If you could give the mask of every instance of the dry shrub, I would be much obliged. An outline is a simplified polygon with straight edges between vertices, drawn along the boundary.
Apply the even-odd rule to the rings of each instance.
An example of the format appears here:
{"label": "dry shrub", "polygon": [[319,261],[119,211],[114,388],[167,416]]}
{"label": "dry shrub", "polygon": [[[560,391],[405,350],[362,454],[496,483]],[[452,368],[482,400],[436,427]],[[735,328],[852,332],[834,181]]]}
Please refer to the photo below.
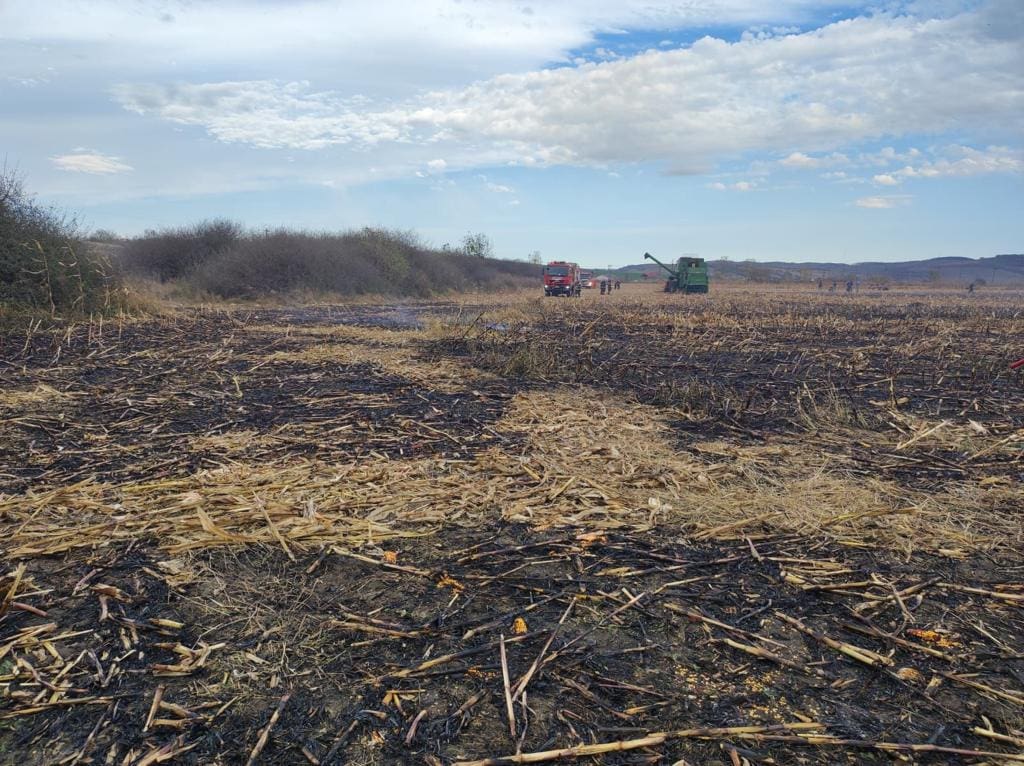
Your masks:
{"label": "dry shrub", "polygon": [[246,232],[236,223],[218,220],[181,228],[154,232],[126,243],[124,266],[133,273],[164,281],[174,281],[183,293],[197,296],[208,295],[218,299],[251,299],[302,294],[307,298],[318,296],[393,295],[424,296],[436,293],[506,287],[534,280],[540,269],[533,264],[489,258],[458,251],[434,249],[421,243],[411,232],[373,228],[338,233],[297,231],[286,229]]}
{"label": "dry shrub", "polygon": [[25,189],[21,177],[5,167],[0,167],[0,320],[3,311],[82,315],[108,313],[125,307],[125,295],[116,272],[102,255],[89,248],[83,240],[77,222],[64,212],[37,204]]}
{"label": "dry shrub", "polygon": [[228,220],[216,219],[201,222],[194,225],[146,232],[143,236],[127,240],[122,257],[124,266],[129,272],[164,282],[181,279],[191,275],[208,263],[231,250],[241,239],[243,232],[241,225]]}

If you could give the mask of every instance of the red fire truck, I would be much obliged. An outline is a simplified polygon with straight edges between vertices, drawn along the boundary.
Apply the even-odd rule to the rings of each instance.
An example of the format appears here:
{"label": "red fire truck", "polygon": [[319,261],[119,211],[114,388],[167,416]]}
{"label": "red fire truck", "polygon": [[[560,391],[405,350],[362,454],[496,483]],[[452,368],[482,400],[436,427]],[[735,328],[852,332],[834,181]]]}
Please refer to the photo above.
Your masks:
{"label": "red fire truck", "polygon": [[580,296],[582,287],[581,283],[579,266],[575,263],[558,261],[551,261],[543,268],[544,292],[545,296]]}

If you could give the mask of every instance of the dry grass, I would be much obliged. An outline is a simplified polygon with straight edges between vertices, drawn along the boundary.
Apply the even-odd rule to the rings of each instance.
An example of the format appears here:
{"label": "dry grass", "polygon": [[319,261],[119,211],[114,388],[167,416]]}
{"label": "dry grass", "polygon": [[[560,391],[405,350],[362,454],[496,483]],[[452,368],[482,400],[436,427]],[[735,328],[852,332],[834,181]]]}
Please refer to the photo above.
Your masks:
{"label": "dry grass", "polygon": [[[1019,454],[1023,435],[980,424],[965,410],[961,416],[935,420],[901,411],[894,400],[873,402],[872,421],[888,423],[886,430],[869,430],[834,387],[799,395],[796,406],[808,436],[778,434],[762,445],[703,439],[683,447],[671,421],[689,417],[687,408],[641,405],[630,397],[595,388],[564,384],[538,391],[519,391],[492,430],[500,445],[470,458],[390,460],[378,455],[339,465],[315,460],[255,461],[252,450],[274,444],[275,433],[251,430],[190,436],[190,451],[215,450],[223,467],[160,481],[115,484],[86,480],[68,486],[36,487],[26,495],[0,496],[0,513],[11,554],[27,556],[138,539],[154,540],[173,552],[208,546],[260,543],[300,548],[331,543],[360,545],[392,535],[418,533],[437,525],[500,518],[541,527],[648,528],[668,522],[694,535],[728,537],[782,533],[827,537],[852,546],[880,546],[908,553],[918,548],[960,557],[970,550],[1021,545],[1021,529],[1014,510],[1024,504],[1024,490],[1005,476],[946,482],[941,488],[917,489],[889,476],[860,471],[842,445],[897,454],[924,447],[954,450],[976,459]],[[339,325],[241,325],[247,332],[278,335],[286,346],[250,361],[253,366],[325,365],[368,364],[430,390],[457,393],[496,377],[469,363],[480,359],[424,358],[422,344],[455,333],[467,335],[496,322],[543,328],[554,316],[583,320],[582,308],[602,298],[558,302],[523,294],[514,300],[492,296],[489,305],[459,308],[447,325],[431,319],[420,329]],[[701,298],[682,314],[657,308],[675,297],[648,294],[654,309],[614,294],[611,316],[625,327],[642,319],[706,349],[702,333],[716,333],[719,347],[744,328],[726,309],[751,296],[727,292],[716,299]],[[14,415],[69,405],[75,394],[40,384],[3,392],[0,404]],[[904,339],[914,354],[951,348],[944,339],[921,337]],[[529,376],[538,369],[513,354],[507,372]],[[385,396],[349,393],[370,409],[389,404]],[[838,326],[847,320],[828,314],[799,320]],[[587,348],[589,328],[582,324],[578,334],[581,347]],[[233,379],[242,396],[247,382],[244,372]],[[707,398],[709,390],[702,386],[690,398]],[[785,311],[772,322],[797,321]],[[459,438],[435,429],[435,433],[460,445]],[[836,298],[812,295],[799,300],[826,301]],[[856,366],[862,351],[843,357]],[[525,354],[542,353],[528,343]]]}
{"label": "dry grass", "polygon": [[[894,482],[855,476],[833,457],[799,441],[766,446],[743,447],[717,442],[697,443],[691,452],[676,447],[670,427],[659,411],[584,389],[576,392],[519,396],[504,426],[529,434],[527,457],[544,472],[545,501],[537,505],[535,496],[513,502],[504,513],[515,519],[545,525],[651,525],[661,522],[680,524],[698,535],[730,536],[782,532],[831,537],[847,545],[883,546],[907,552],[920,549],[960,556],[969,549],[1020,545],[1021,530],[1012,508],[1024,501],[1023,488],[1002,485],[960,486],[935,494],[909,490]],[[560,489],[559,502],[546,501]]]}
{"label": "dry grass", "polygon": [[73,392],[59,390],[47,384],[39,384],[33,388],[20,390],[16,389],[0,391],[0,408],[17,412],[29,408],[39,408],[47,406],[55,406],[73,399],[75,395]]}
{"label": "dry grass", "polygon": [[[472,381],[493,380],[494,376],[454,360],[442,358],[425,361],[416,352],[425,340],[441,337],[448,327],[436,319],[428,317],[420,329],[397,327],[366,327],[350,324],[286,326],[261,324],[247,326],[246,331],[256,333],[269,333],[300,342],[301,348],[276,351],[251,361],[285,367],[292,363],[323,364],[370,364],[385,372],[404,377],[417,384],[448,393],[463,392]],[[417,317],[405,316],[398,318],[415,321]]]}
{"label": "dry grass", "polygon": [[645,529],[668,523],[698,537],[728,538],[784,532],[833,539],[845,545],[883,547],[903,551],[923,550],[961,557],[971,550],[1021,544],[1021,528],[1012,510],[1024,501],[1024,488],[1004,485],[956,486],[936,495],[906,489],[890,481],[855,477],[828,455],[794,442],[745,448],[721,442],[700,442],[684,452],[674,442],[671,428],[659,410],[594,390],[573,388],[518,394],[494,431],[521,448],[493,448],[469,460],[372,458],[339,465],[311,461],[253,465],[245,462],[254,434],[202,437],[231,455],[226,467],[166,481],[112,485],[89,481],[0,500],[0,516],[9,530],[10,552],[19,558],[139,540],[153,541],[173,554],[205,547],[260,543],[301,551],[329,543],[362,546],[393,537],[426,532],[439,524],[475,524],[499,518],[544,528]]}

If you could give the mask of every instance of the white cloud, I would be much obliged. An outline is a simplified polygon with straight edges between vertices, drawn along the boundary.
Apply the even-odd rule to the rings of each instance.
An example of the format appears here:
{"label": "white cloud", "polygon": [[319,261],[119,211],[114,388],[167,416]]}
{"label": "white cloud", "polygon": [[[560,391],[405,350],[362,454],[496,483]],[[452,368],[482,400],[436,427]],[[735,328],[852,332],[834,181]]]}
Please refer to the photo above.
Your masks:
{"label": "white cloud", "polygon": [[[982,149],[961,145],[953,145],[925,151],[912,147],[900,152],[889,146],[877,152],[861,154],[851,160],[844,158],[846,164],[854,168],[868,168],[887,167],[885,172],[872,174],[870,181],[879,186],[896,186],[908,179],[931,179],[945,177],[960,177],[998,173],[1024,173],[1024,150],[1003,146],[990,146]],[[830,157],[816,157],[795,153],[777,163],[783,166],[801,168],[814,168],[822,166]],[[865,183],[868,178],[849,178],[845,171],[831,171],[820,176],[830,180],[847,180]]]}
{"label": "white cloud", "polygon": [[[997,173],[1024,173],[1024,152],[1007,147],[993,146],[982,149],[959,145],[943,148],[940,155],[929,158],[921,151],[913,148],[902,154],[892,153],[888,155],[892,161],[916,160],[916,164],[904,166],[886,173],[874,175],[872,180],[878,185],[895,186],[907,179],[931,179],[943,177],[961,177]],[[876,162],[875,158],[870,158],[868,162]]]}
{"label": "white cloud", "polygon": [[949,176],[969,176],[993,173],[1024,173],[1024,152],[1001,146],[994,146],[981,150],[971,147],[958,145],[946,148],[946,156],[934,160],[921,162],[916,167],[907,165],[894,174],[905,179],[918,177],[931,178]]}
{"label": "white cloud", "polygon": [[838,152],[834,152],[828,155],[820,156],[810,156],[802,152],[794,152],[785,158],[780,160],[778,164],[786,168],[799,169],[813,169],[840,166],[849,164],[850,160],[845,154]]}
{"label": "white cloud", "polygon": [[115,93],[126,109],[201,128],[220,140],[267,148],[321,149],[332,145],[363,149],[388,145],[460,154],[459,166],[501,162],[535,165],[569,164],[586,165],[656,161],[681,172],[704,169],[748,151],[791,152],[782,163],[800,167],[823,167],[826,162],[805,152],[826,151],[880,136],[999,126],[1009,135],[1024,128],[1024,45],[1008,29],[1019,23],[1014,0],[998,0],[979,10],[943,20],[881,14],[840,22],[812,32],[729,43],[705,37],[686,49],[647,52],[629,59],[497,76],[466,87],[429,92],[412,99],[373,103],[319,90],[307,82],[261,81],[166,85],[121,85]]}
{"label": "white cloud", "polygon": [[793,152],[787,157],[780,161],[780,164],[786,167],[797,168],[816,168],[821,166],[821,159],[811,157],[801,152]]}
{"label": "white cloud", "polygon": [[27,88],[33,88],[50,82],[47,78],[39,77],[27,77],[5,76],[5,81]]}
{"label": "white cloud", "polygon": [[904,152],[899,152],[895,148],[891,147],[885,147],[873,153],[863,153],[858,156],[857,163],[861,165],[872,165],[880,167],[888,167],[894,164],[905,163],[916,161],[921,155],[921,150],[912,147]]}
{"label": "white cloud", "polygon": [[[307,0],[299,2],[265,0],[256,14],[247,0],[222,0],[216,3],[196,3],[189,0],[138,0],[130,4],[119,0],[90,0],[87,10],[78,0],[48,0],[45,8],[0,6],[0,29],[13,39],[40,38],[56,41],[109,42],[140,42],[148,47],[190,47],[209,53],[219,51],[234,55],[241,50],[254,51],[292,47],[297,41],[312,47],[352,41],[391,38],[417,40],[427,36],[445,37],[451,42],[473,37],[479,47],[497,45],[521,47],[527,37],[539,42],[550,36],[588,36],[592,30],[659,29],[719,25],[773,25],[776,31],[784,30],[775,22],[804,21],[830,9],[869,7],[873,4],[862,0],[778,0],[770,4],[739,0],[703,0],[699,3],[655,2],[648,0],[562,0],[557,3],[533,3],[525,8],[522,0],[478,0],[472,3],[449,0],[410,3],[405,0]],[[667,38],[658,44],[671,45]]]}
{"label": "white cloud", "polygon": [[131,166],[123,162],[117,157],[76,149],[76,153],[62,155],[51,157],[51,162],[59,169],[64,171],[103,175],[128,172],[134,170]]}
{"label": "white cloud", "polygon": [[728,190],[744,192],[754,190],[757,184],[754,182],[744,180],[729,184],[719,182],[715,182],[707,184],[707,188],[719,191],[724,191]]}
{"label": "white cloud", "polygon": [[506,185],[491,183],[493,182],[486,182],[486,187],[490,192],[497,193],[511,194],[515,191],[510,187]]}
{"label": "white cloud", "polygon": [[360,92],[408,94],[422,88],[450,87],[506,72],[520,72],[567,60],[569,52],[589,46],[601,32],[810,22],[831,10],[871,6],[871,0],[781,0],[765,4],[747,0],[703,0],[699,3],[662,0],[565,0],[525,4],[520,0],[425,0],[417,3],[406,0],[221,0],[203,3],[192,0],[48,0],[44,3],[0,2],[0,51],[9,52],[3,74],[21,79],[35,77],[48,65],[66,73],[131,71],[139,79],[162,73],[181,80],[191,71],[247,71],[254,80],[274,76],[286,80],[309,77],[349,95]]}
{"label": "white cloud", "polygon": [[154,114],[179,124],[202,125],[215,137],[225,142],[242,142],[264,149],[285,148],[310,150],[355,143],[366,146],[385,141],[401,141],[409,138],[409,131],[401,119],[362,111],[364,99],[343,99],[331,94],[312,92],[308,82],[277,83],[268,81],[197,84],[120,86],[114,88],[115,95],[128,110],[143,114]]}
{"label": "white cloud", "polygon": [[875,196],[863,197],[856,200],[854,204],[859,207],[870,209],[889,209],[902,206],[909,204],[911,197],[908,195],[890,195],[886,196]]}

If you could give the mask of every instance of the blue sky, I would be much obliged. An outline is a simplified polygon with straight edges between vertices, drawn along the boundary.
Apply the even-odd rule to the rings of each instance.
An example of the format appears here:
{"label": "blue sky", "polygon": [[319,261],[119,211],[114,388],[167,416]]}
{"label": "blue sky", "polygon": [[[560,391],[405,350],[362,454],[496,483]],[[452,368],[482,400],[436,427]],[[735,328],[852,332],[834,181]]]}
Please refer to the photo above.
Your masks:
{"label": "blue sky", "polygon": [[468,232],[486,232],[502,257],[546,256],[614,266],[638,261],[643,252],[766,260],[890,260],[1024,251],[1024,4],[1017,0],[846,2],[715,0],[704,2],[474,0],[245,2],[10,0],[0,4],[0,151],[42,200],[76,211],[87,225],[127,234],[214,217],[230,217],[254,227],[282,225],[332,230],[373,224],[414,230],[431,243],[457,242]]}

